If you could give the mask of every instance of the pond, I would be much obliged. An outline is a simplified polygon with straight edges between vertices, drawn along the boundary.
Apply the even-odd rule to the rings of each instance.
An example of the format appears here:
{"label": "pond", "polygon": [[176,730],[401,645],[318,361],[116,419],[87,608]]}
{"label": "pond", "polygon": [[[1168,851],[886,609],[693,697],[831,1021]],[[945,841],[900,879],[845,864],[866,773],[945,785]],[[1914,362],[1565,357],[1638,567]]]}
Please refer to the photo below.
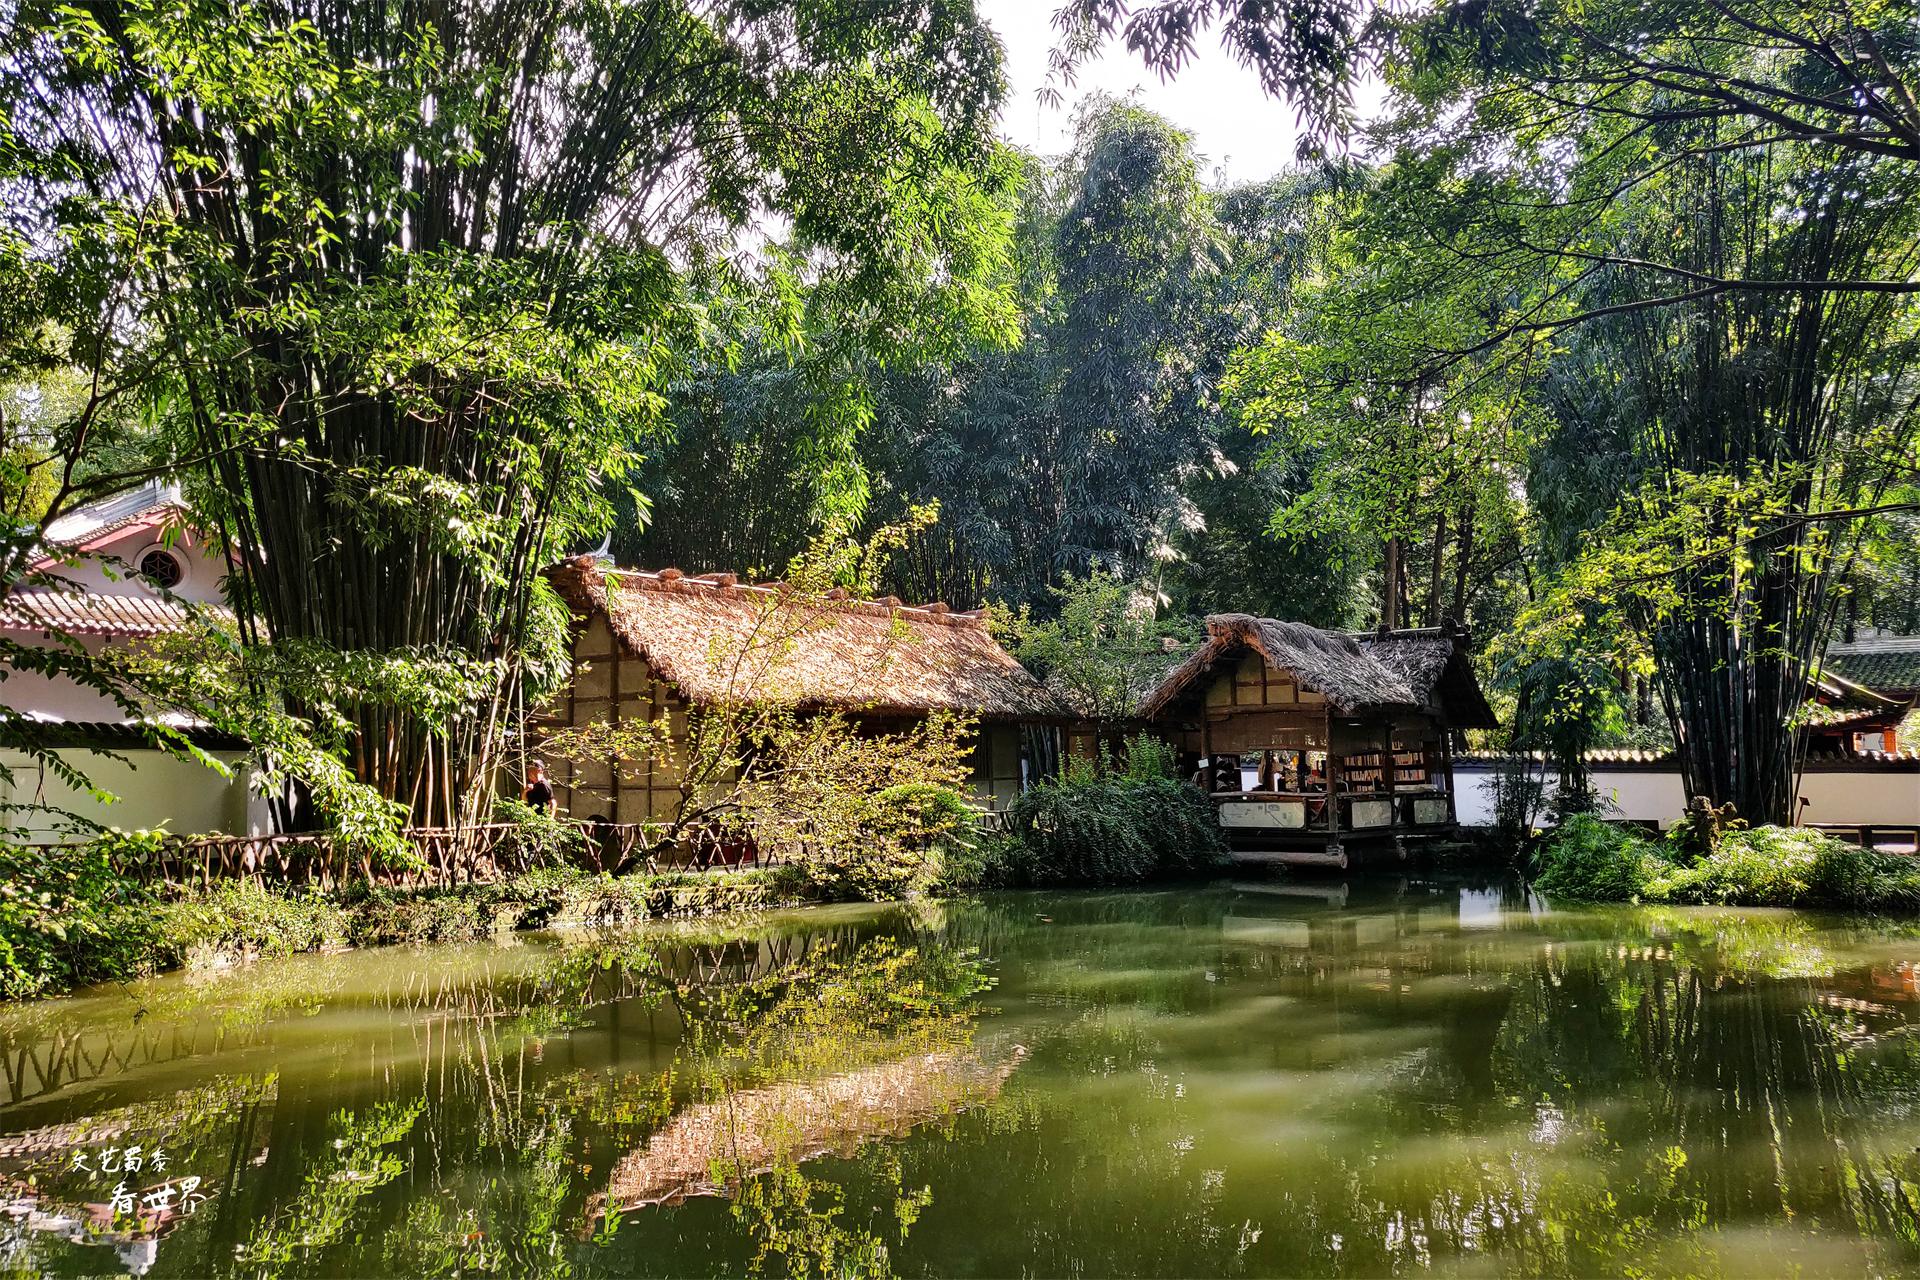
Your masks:
{"label": "pond", "polygon": [[816,909],[730,927],[678,923],[612,936],[558,933],[474,946],[347,953],[158,980],[0,1012],[5,1075],[0,1164],[9,1186],[0,1252],[11,1270],[162,1275],[510,1275],[897,1274],[1378,1275],[1390,1272],[1856,1274],[1920,1269],[1920,929],[1789,913],[1659,909],[1553,910],[1513,882],[1385,877],[1202,885],[1157,892],[1018,895],[901,907]]}

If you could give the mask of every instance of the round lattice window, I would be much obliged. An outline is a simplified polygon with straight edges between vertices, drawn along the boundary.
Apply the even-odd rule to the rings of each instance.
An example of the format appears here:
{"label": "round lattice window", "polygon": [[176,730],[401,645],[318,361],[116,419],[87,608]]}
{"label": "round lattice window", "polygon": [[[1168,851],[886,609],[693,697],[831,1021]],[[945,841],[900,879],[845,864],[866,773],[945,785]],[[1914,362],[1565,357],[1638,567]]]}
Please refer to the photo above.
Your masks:
{"label": "round lattice window", "polygon": [[158,587],[170,589],[179,585],[185,577],[183,565],[174,553],[163,549],[153,549],[144,554],[139,563],[139,570],[142,576]]}

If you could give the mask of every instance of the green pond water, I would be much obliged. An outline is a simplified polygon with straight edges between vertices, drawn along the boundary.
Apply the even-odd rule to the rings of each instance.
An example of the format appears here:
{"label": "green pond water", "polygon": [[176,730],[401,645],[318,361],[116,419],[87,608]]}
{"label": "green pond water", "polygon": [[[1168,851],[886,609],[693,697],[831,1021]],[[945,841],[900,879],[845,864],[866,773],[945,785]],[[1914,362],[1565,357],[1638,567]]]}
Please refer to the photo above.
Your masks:
{"label": "green pond water", "polygon": [[1920,1274],[1920,928],[1786,913],[1656,909],[1553,910],[1515,882],[1379,877],[1204,885],[1161,892],[1012,895],[915,906],[819,909],[729,926],[705,923],[303,958],[0,1010],[0,1173],[7,1177],[0,1263],[24,1273],[178,1275],[1378,1275],[1402,1273]]}

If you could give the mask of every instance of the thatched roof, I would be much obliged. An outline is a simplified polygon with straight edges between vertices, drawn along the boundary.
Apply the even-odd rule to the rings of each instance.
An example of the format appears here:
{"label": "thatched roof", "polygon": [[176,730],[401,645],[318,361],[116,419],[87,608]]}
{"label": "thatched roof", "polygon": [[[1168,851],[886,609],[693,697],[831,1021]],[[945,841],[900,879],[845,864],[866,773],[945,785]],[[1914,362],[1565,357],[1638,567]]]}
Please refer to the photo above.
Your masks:
{"label": "thatched roof", "polygon": [[552,571],[550,580],[579,618],[603,614],[625,651],[640,658],[696,705],[743,697],[813,708],[907,715],[947,709],[993,720],[1045,719],[1065,714],[1045,688],[998,644],[985,624],[984,611],[954,612],[942,603],[911,607],[896,600],[870,601],[800,595],[779,584],[746,585],[725,574],[690,577],[670,569],[655,573],[606,569],[583,556]]}
{"label": "thatched roof", "polygon": [[917,1126],[991,1101],[1027,1054],[1016,1045],[996,1062],[972,1052],[938,1051],[811,1080],[787,1082],[735,1093],[720,1102],[700,1104],[681,1112],[650,1137],[644,1147],[622,1158],[613,1168],[606,1193],[593,1197],[588,1206],[589,1224],[612,1206],[623,1211],[721,1193],[727,1188],[713,1179],[718,1168],[734,1176],[763,1172],[782,1159],[801,1162],[834,1152],[849,1154],[870,1138],[903,1135]]}
{"label": "thatched roof", "polygon": [[1406,681],[1417,703],[1438,713],[1453,729],[1493,729],[1499,724],[1486,699],[1465,649],[1465,637],[1449,627],[1362,634],[1354,637],[1363,651]]}
{"label": "thatched roof", "polygon": [[1301,687],[1321,694],[1338,714],[1356,716],[1414,711],[1435,714],[1455,728],[1492,728],[1496,723],[1468,663],[1460,639],[1450,628],[1355,634],[1328,631],[1298,623],[1234,614],[1207,617],[1208,640],[1166,677],[1141,708],[1143,718],[1157,717],[1225,661],[1236,661],[1248,652],[1260,654],[1271,667],[1289,672]]}

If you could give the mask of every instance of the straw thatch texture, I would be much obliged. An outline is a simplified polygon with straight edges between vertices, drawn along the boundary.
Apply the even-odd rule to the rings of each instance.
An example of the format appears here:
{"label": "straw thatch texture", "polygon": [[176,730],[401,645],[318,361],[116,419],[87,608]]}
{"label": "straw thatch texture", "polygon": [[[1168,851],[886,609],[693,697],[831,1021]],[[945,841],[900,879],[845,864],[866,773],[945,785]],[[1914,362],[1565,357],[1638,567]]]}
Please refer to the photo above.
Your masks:
{"label": "straw thatch texture", "polygon": [[1365,652],[1353,637],[1300,624],[1235,613],[1207,617],[1208,640],[1163,681],[1142,707],[1142,715],[1151,719],[1225,658],[1249,651],[1260,653],[1272,667],[1290,672],[1302,687],[1323,694],[1336,711],[1346,714],[1377,708],[1413,707],[1420,704],[1404,678]]}
{"label": "straw thatch texture", "polygon": [[1158,716],[1224,660],[1249,652],[1259,653],[1271,667],[1289,672],[1302,688],[1322,694],[1335,712],[1344,715],[1414,711],[1437,714],[1457,728],[1493,727],[1494,719],[1454,636],[1438,631],[1408,631],[1358,636],[1323,630],[1303,624],[1236,614],[1207,617],[1208,640],[1164,679],[1140,710],[1144,719]]}
{"label": "straw thatch texture", "polygon": [[576,560],[552,573],[555,587],[579,617],[603,612],[619,642],[696,705],[741,698],[810,708],[912,715],[947,709],[991,720],[1029,720],[1061,716],[1062,710],[1036,679],[998,645],[978,614],[954,614],[941,606],[911,607],[887,603],[800,597],[776,586],[735,585],[728,577],[690,578],[667,572],[608,571]]}
{"label": "straw thatch texture", "polygon": [[1405,680],[1418,703],[1436,711],[1455,729],[1497,729],[1497,720],[1458,641],[1452,633],[1434,628],[1358,636],[1356,640],[1364,651]]}
{"label": "straw thatch texture", "polygon": [[1002,1062],[990,1062],[971,1052],[936,1052],[833,1075],[824,1079],[790,1082],[732,1094],[723,1101],[695,1106],[674,1117],[641,1148],[620,1160],[612,1170],[607,1191],[589,1204],[590,1221],[613,1207],[625,1211],[725,1191],[713,1178],[717,1165],[737,1175],[764,1172],[781,1159],[800,1162],[831,1153],[849,1153],[871,1137],[903,1135],[916,1126],[990,1101],[1025,1057],[1025,1048],[1016,1045]]}

